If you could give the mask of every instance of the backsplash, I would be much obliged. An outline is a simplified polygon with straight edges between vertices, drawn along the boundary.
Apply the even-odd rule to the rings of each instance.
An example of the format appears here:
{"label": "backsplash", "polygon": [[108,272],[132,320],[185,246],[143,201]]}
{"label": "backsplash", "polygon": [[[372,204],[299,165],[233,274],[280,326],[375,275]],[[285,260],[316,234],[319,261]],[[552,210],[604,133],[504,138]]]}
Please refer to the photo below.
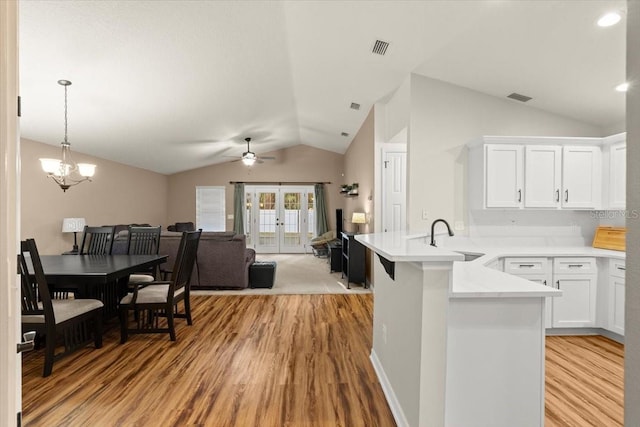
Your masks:
{"label": "backsplash", "polygon": [[469,212],[468,225],[468,236],[474,238],[500,238],[508,240],[527,238],[538,239],[546,244],[562,245],[577,244],[591,245],[595,232],[596,227],[600,225],[618,225],[599,218],[601,211],[562,211],[558,210],[550,211],[541,210],[535,211],[513,210],[475,210]]}

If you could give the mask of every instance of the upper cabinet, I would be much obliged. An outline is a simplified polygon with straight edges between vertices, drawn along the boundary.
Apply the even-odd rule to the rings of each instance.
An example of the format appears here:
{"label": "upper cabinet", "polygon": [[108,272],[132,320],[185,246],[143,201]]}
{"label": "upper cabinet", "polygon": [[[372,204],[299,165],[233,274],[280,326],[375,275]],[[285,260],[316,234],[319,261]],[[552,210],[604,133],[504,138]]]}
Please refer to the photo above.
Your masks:
{"label": "upper cabinet", "polygon": [[562,179],[562,147],[558,146],[536,145],[530,145],[525,147],[525,170],[524,207],[531,208],[556,208],[560,206],[560,202]]}
{"label": "upper cabinet", "polygon": [[[474,209],[510,208],[515,209],[555,209],[578,210],[603,209],[603,203],[608,204],[609,194],[603,195],[603,189],[615,190],[610,197],[619,199],[624,193],[624,187],[617,183],[603,185],[603,178],[625,181],[625,173],[618,165],[605,168],[611,174],[603,174],[602,138],[499,137],[485,137],[480,141],[469,145],[468,170],[470,206]],[[625,157],[624,152],[615,149],[612,144],[609,158],[611,162],[624,162]]]}
{"label": "upper cabinet", "polygon": [[571,209],[595,209],[601,207],[601,183],[602,179],[601,166],[602,162],[601,157],[601,151],[600,147],[592,146],[563,146],[562,177],[562,194],[561,203],[562,208]]}
{"label": "upper cabinet", "polygon": [[609,179],[608,196],[609,209],[625,209],[626,205],[626,142],[617,142],[609,146],[608,155],[609,153]]}
{"label": "upper cabinet", "polygon": [[523,146],[519,145],[495,144],[488,144],[485,148],[485,154],[486,172],[485,176],[486,182],[486,206],[490,208],[496,207],[505,208],[517,208],[522,206],[523,180],[524,169],[523,166]]}

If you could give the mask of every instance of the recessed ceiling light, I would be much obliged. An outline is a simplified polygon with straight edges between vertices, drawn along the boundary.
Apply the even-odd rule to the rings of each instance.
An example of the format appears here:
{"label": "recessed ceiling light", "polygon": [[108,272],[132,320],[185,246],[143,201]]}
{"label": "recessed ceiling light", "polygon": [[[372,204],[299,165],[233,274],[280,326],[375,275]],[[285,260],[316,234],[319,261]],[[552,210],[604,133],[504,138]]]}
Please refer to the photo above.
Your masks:
{"label": "recessed ceiling light", "polygon": [[625,82],[620,84],[615,87],[615,90],[619,92],[627,92],[627,91],[629,87],[629,83],[627,82]]}
{"label": "recessed ceiling light", "polygon": [[621,16],[619,12],[610,12],[600,17],[598,21],[597,20],[597,25],[601,27],[607,27],[612,26],[616,24],[621,20]]}

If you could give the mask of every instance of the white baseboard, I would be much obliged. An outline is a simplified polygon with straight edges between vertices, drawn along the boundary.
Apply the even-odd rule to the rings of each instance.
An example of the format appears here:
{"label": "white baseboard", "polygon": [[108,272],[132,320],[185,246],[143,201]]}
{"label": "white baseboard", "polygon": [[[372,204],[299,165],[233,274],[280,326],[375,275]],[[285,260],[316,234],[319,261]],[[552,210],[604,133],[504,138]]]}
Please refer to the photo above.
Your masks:
{"label": "white baseboard", "polygon": [[382,366],[374,350],[372,349],[370,356],[371,361],[391,411],[397,426],[398,427],[409,427],[409,424],[407,420],[400,404]]}

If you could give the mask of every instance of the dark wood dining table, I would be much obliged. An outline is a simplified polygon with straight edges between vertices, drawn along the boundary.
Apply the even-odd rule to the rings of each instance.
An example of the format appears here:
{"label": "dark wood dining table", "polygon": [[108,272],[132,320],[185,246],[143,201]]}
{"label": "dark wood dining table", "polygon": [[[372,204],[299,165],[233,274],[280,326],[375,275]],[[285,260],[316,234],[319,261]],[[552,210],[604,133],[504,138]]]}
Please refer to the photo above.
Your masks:
{"label": "dark wood dining table", "polygon": [[91,298],[101,300],[104,304],[105,319],[117,316],[119,300],[126,294],[129,275],[158,265],[167,261],[168,255],[41,255],[41,261],[47,281],[52,290],[73,292],[76,298]]}

